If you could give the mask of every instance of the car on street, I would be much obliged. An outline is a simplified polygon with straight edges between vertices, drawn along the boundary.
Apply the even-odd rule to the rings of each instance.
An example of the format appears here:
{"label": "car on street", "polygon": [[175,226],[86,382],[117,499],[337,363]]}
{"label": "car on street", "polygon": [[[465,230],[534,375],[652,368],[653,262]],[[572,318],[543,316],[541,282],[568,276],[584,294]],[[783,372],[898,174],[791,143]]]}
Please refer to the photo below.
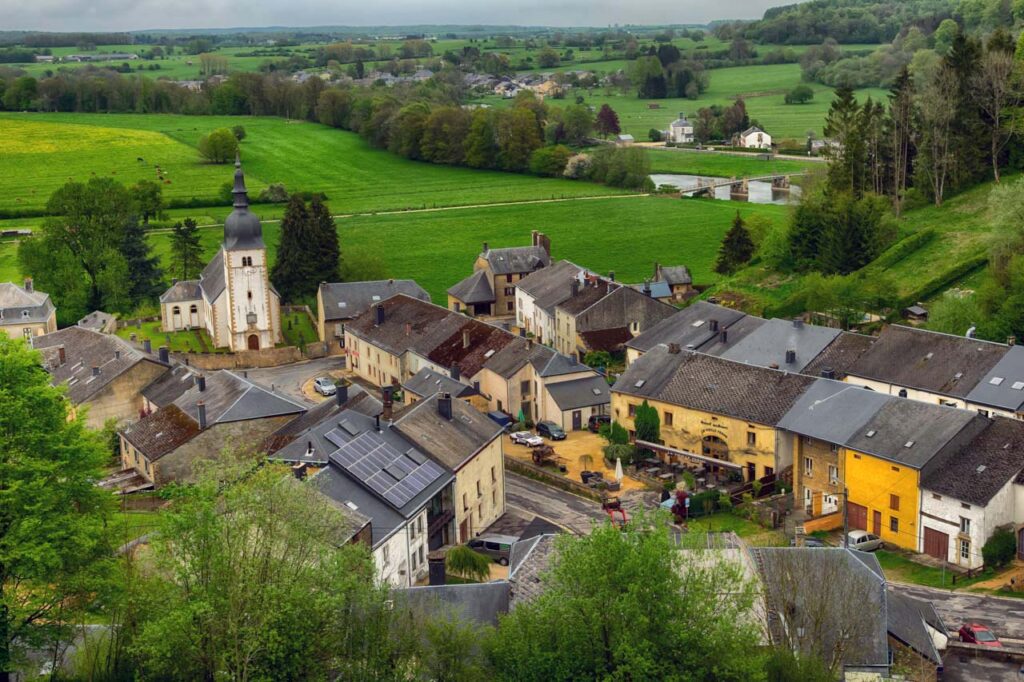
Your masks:
{"label": "car on street", "polygon": [[551,440],[563,440],[567,438],[565,431],[559,426],[553,422],[547,421],[542,421],[536,424],[536,427],[538,435],[546,437]]}
{"label": "car on street", "polygon": [[540,436],[536,435],[529,431],[511,432],[510,437],[513,443],[524,445],[531,447],[537,447],[543,445],[543,440]]}
{"label": "car on street", "polygon": [[317,377],[314,382],[314,390],[319,394],[325,396],[330,396],[336,394],[336,387],[333,381],[327,377]]}
{"label": "car on street", "polygon": [[513,536],[491,534],[480,536],[469,541],[467,545],[470,549],[489,557],[501,565],[506,567],[509,563],[509,559],[511,546],[519,539]]}
{"label": "car on street", "polygon": [[610,424],[612,418],[608,415],[591,415],[588,420],[588,430],[594,433],[598,433],[602,425]]}
{"label": "car on street", "polygon": [[852,530],[847,535],[848,544],[849,548],[867,552],[878,550],[883,546],[882,540],[877,536],[862,530]]}
{"label": "car on street", "polygon": [[[829,547],[826,543],[820,539],[812,536],[805,536],[802,542],[802,546],[808,548],[818,548]],[[790,542],[790,546],[796,546],[796,540],[792,539]]]}
{"label": "car on street", "polygon": [[1002,647],[1003,645],[989,628],[985,625],[974,623],[970,623],[962,626],[959,631],[959,638],[961,642],[975,644],[990,647]]}

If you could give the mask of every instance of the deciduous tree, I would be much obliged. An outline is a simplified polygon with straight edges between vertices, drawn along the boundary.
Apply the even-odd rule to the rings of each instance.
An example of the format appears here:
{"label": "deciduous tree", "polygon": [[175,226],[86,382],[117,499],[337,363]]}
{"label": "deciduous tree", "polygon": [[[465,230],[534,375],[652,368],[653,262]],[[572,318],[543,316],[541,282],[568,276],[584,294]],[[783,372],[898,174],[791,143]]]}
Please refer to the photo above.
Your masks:
{"label": "deciduous tree", "polygon": [[603,104],[597,114],[595,124],[595,128],[602,137],[606,138],[610,135],[618,135],[621,131],[618,115],[608,104]]}
{"label": "deciduous tree", "polygon": [[217,164],[227,163],[234,160],[238,152],[239,146],[238,140],[229,128],[220,128],[200,138],[198,145],[199,153],[210,162]]}

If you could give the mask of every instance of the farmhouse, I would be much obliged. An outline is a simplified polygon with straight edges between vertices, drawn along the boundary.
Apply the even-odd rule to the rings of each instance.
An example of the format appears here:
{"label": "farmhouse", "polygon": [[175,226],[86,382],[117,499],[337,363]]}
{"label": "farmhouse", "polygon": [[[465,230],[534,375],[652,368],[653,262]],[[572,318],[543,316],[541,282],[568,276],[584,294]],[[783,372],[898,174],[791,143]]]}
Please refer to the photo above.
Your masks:
{"label": "farmhouse", "polygon": [[678,118],[671,123],[669,127],[667,141],[671,143],[682,144],[694,142],[694,129],[693,125],[686,117],[684,113],[680,113]]}
{"label": "farmhouse", "polygon": [[623,351],[626,342],[675,313],[676,309],[630,287],[618,285],[611,281],[595,278],[585,280],[584,286],[573,286],[570,297],[555,306],[555,348],[561,353],[583,359],[588,352],[597,351],[616,353]]}
{"label": "farmhouse", "polygon": [[736,142],[736,146],[748,148],[770,149],[772,146],[772,137],[762,129],[756,126],[753,126],[738,134]]}
{"label": "farmhouse", "polygon": [[684,302],[697,295],[697,290],[693,287],[692,278],[685,265],[667,267],[655,262],[654,267],[654,274],[652,283],[662,283],[667,285],[668,290],[666,295],[655,295],[654,297],[669,303],[679,303]]}
{"label": "farmhouse", "polygon": [[556,336],[555,327],[555,306],[570,297],[590,275],[585,269],[565,259],[523,277],[515,286],[515,325],[527,335],[542,344],[553,344]]}
{"label": "farmhouse", "polygon": [[21,338],[28,339],[56,331],[56,309],[48,294],[34,290],[33,279],[26,279],[22,287],[9,282],[0,283],[0,332],[6,333],[11,338]]}
{"label": "farmhouse", "polygon": [[216,347],[226,347],[233,351],[273,348],[281,339],[279,296],[269,281],[269,266],[259,218],[249,210],[248,198],[240,161],[236,160],[233,211],[225,221],[223,242],[215,257],[202,271],[200,279],[176,282],[160,297],[161,329],[167,332],[196,328],[205,328]]}
{"label": "farmhouse", "polygon": [[515,284],[529,274],[550,264],[551,243],[546,235],[535,230],[531,234],[531,245],[527,247],[516,247],[493,249],[484,241],[482,251],[475,261],[473,274],[459,282],[448,290],[448,309],[474,317],[511,320],[515,315]]}
{"label": "farmhouse", "polygon": [[343,339],[345,323],[363,313],[372,305],[400,293],[425,301],[430,302],[430,295],[413,280],[388,280],[336,283],[320,283],[317,294],[317,316],[319,337],[325,340],[331,338]]}

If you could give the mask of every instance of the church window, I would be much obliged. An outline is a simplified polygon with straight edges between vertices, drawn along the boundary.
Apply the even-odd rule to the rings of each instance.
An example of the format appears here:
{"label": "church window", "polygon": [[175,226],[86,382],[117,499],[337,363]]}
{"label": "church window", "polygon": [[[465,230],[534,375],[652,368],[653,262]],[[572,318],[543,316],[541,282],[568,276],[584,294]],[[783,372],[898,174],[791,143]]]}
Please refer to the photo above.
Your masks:
{"label": "church window", "polygon": [[248,291],[247,294],[248,300],[250,300],[251,301],[253,297],[252,291]]}

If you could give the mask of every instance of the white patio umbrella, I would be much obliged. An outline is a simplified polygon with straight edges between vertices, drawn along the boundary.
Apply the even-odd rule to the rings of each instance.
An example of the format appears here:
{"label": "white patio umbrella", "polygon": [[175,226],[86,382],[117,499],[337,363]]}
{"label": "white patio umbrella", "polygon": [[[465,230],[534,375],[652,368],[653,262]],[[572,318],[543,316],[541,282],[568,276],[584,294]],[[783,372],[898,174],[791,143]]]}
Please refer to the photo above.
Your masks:
{"label": "white patio umbrella", "polygon": [[624,477],[623,470],[621,462],[621,457],[616,459],[615,473],[615,477],[617,482],[621,483]]}

